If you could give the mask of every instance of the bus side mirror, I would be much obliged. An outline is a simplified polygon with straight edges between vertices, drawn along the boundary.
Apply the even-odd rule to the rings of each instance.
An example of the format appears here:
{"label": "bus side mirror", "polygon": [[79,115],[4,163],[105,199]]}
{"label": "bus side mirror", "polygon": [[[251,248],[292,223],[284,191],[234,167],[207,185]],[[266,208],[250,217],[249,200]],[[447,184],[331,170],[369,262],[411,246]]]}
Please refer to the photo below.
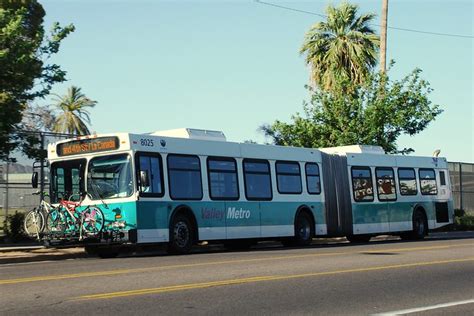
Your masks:
{"label": "bus side mirror", "polygon": [[31,185],[32,183],[32,188],[38,188],[38,172],[33,172],[32,174]]}
{"label": "bus side mirror", "polygon": [[143,187],[148,187],[150,185],[149,181],[148,172],[146,171],[140,171],[140,186]]}

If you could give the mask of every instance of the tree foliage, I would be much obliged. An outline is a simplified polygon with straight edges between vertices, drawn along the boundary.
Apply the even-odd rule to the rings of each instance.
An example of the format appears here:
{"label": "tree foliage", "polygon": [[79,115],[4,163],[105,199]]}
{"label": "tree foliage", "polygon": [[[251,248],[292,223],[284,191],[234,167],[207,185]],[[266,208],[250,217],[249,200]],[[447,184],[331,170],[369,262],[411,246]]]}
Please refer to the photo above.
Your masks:
{"label": "tree foliage", "polygon": [[67,94],[63,96],[56,95],[56,102],[55,106],[59,112],[56,117],[55,121],[53,124],[53,131],[63,133],[82,135],[86,135],[90,134],[87,124],[90,124],[90,114],[87,109],[95,106],[97,102],[88,98],[81,92],[81,88],[72,85],[68,90]]}
{"label": "tree foliage", "polygon": [[358,6],[343,1],[338,8],[331,5],[326,8],[327,17],[326,21],[319,22],[312,26],[306,35],[300,53],[306,55],[305,61],[311,70],[311,79],[320,89],[332,90],[339,80],[350,80],[356,85],[364,83],[377,62],[378,49],[380,41],[374,30],[369,25],[376,15],[370,13],[368,14],[358,15]]}
{"label": "tree foliage", "polygon": [[56,64],[48,63],[48,59],[59,51],[61,41],[70,33],[74,31],[73,24],[62,28],[58,23],[54,23],[50,32],[45,32],[43,25],[43,20],[45,12],[41,4],[34,0],[0,0],[0,159],[6,159],[10,153],[17,148],[24,148],[28,140],[16,133],[22,119],[22,115],[27,103],[37,98],[46,96],[54,83],[65,81],[65,72]]}
{"label": "tree foliage", "polygon": [[[438,105],[432,105],[428,97],[432,90],[428,82],[420,78],[421,70],[416,68],[412,73],[398,81],[391,81],[386,74],[380,73],[370,75],[365,85],[354,85],[349,81],[338,81],[338,90],[329,92],[318,89],[309,88],[312,94],[310,102],[304,102],[304,115],[297,114],[293,116],[291,124],[276,120],[272,125],[265,125],[261,127],[266,136],[270,137],[275,144],[281,145],[316,148],[358,144],[379,145],[388,153],[408,153],[414,150],[410,148],[398,149],[396,141],[401,134],[414,135],[421,131],[442,112]],[[348,85],[351,85],[351,93],[346,93]]]}

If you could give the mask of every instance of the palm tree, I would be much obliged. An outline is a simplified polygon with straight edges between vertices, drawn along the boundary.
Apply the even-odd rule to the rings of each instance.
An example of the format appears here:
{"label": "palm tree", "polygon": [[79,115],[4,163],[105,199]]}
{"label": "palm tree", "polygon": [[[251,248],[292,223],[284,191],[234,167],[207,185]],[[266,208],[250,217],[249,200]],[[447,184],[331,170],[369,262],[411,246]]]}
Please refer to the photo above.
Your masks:
{"label": "palm tree", "polygon": [[60,111],[56,118],[53,128],[54,132],[83,135],[91,134],[87,125],[90,124],[90,114],[86,108],[95,106],[97,102],[88,98],[81,92],[81,88],[72,85],[68,90],[66,95],[61,96],[57,95],[55,100],[56,102],[54,106]]}
{"label": "palm tree", "polygon": [[347,80],[356,85],[363,84],[371,69],[377,64],[377,53],[380,41],[374,30],[368,25],[376,15],[371,13],[358,16],[357,11],[359,6],[343,2],[338,8],[331,5],[326,8],[327,18],[326,22],[319,22],[313,25],[307,33],[303,44],[300,50],[300,54],[306,54],[305,60],[311,71],[311,81],[322,89],[327,90],[333,90],[336,86],[339,79]]}

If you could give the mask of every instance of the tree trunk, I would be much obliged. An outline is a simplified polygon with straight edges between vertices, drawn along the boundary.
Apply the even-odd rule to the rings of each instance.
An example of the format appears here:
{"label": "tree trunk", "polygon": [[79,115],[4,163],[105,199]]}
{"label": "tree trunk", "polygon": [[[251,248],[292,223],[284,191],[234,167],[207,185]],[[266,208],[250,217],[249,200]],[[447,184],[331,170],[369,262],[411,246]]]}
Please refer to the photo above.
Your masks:
{"label": "tree trunk", "polygon": [[381,72],[385,73],[386,69],[386,57],[387,35],[387,24],[388,4],[388,0],[382,0],[382,6],[381,23],[381,27],[380,48],[380,60]]}

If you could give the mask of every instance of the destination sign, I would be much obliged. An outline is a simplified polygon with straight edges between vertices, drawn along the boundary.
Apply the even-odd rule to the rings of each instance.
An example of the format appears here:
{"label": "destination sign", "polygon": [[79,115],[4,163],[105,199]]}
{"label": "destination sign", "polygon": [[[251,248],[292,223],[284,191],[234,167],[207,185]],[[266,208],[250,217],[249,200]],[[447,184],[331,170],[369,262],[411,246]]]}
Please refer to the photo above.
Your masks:
{"label": "destination sign", "polygon": [[57,152],[58,156],[66,156],[83,154],[88,153],[92,153],[105,151],[119,149],[119,139],[116,137],[103,137],[101,138],[87,139],[71,141],[72,142],[62,143],[57,145]]}

